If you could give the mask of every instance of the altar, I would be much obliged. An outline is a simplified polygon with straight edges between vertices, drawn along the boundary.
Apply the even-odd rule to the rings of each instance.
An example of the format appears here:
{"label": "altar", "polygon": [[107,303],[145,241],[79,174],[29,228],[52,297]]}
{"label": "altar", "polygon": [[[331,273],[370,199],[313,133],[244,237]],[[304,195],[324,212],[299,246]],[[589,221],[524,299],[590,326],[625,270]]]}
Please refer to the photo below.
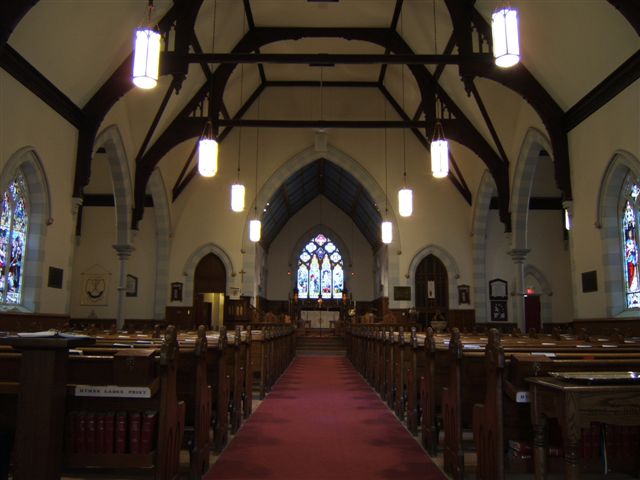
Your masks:
{"label": "altar", "polygon": [[340,318],[340,312],[337,310],[305,309],[304,309],[301,312],[301,321],[310,328],[317,329],[328,329],[333,327]]}

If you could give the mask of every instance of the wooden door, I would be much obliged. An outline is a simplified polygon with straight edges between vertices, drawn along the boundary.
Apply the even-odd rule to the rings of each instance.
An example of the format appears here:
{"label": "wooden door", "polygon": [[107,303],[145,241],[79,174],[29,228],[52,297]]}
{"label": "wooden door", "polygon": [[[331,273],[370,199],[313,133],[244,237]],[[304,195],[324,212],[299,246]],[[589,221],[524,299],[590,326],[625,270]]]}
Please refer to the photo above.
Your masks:
{"label": "wooden door", "polygon": [[223,262],[214,253],[209,253],[201,259],[196,268],[194,274],[194,291],[193,295],[194,315],[194,326],[196,327],[201,324],[210,326],[212,307],[210,302],[205,301],[205,294],[210,293],[226,293],[226,270]]}
{"label": "wooden door", "polygon": [[527,332],[533,327],[537,332],[540,332],[542,327],[541,320],[541,312],[540,295],[526,295],[525,298],[525,328]]}
{"label": "wooden door", "polygon": [[428,322],[432,320],[438,311],[447,318],[448,306],[448,272],[441,260],[434,255],[429,255],[420,262],[416,271],[415,282],[415,299],[416,309],[419,315],[420,320],[424,319]]}

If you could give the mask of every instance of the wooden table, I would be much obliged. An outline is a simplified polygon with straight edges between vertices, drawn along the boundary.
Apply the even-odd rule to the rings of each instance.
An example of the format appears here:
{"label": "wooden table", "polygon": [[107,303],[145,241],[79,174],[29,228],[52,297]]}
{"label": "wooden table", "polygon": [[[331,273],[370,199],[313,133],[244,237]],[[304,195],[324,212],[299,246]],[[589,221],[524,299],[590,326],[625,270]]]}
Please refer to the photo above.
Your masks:
{"label": "wooden table", "polygon": [[546,443],[547,433],[547,419],[552,418],[558,419],[562,434],[565,454],[564,461],[565,479],[580,479],[580,472],[578,464],[578,447],[582,428],[589,428],[592,422],[601,422],[616,425],[640,425],[640,384],[580,384],[549,377],[526,378],[531,386],[531,416],[534,429],[534,470],[536,480],[545,478],[546,472],[547,447]]}
{"label": "wooden table", "polygon": [[0,344],[10,345],[22,353],[15,447],[16,454],[14,480],[47,480],[60,478],[65,411],[68,349],[95,344],[95,338],[63,338],[1,337]]}

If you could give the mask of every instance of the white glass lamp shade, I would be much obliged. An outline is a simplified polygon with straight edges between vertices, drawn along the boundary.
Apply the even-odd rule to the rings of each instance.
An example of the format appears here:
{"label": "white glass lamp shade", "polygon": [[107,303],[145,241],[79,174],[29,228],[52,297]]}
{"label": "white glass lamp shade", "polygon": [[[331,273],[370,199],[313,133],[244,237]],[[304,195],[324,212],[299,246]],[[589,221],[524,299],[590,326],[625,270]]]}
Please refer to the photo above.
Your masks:
{"label": "white glass lamp shade", "polygon": [[231,207],[232,211],[237,212],[243,212],[245,205],[245,189],[244,185],[236,183],[231,186]]}
{"label": "white glass lamp shade", "polygon": [[160,33],[150,28],[146,27],[137,29],[135,35],[134,61],[133,68],[133,83],[138,87],[144,89],[150,89],[155,87],[157,83],[159,72],[160,42]]}
{"label": "white glass lamp shade", "polygon": [[250,241],[255,242],[259,242],[261,238],[261,221],[257,219],[255,219],[250,221],[249,228],[249,237]]}
{"label": "white glass lamp shade", "polygon": [[382,241],[385,244],[389,244],[391,243],[393,238],[392,227],[392,222],[388,221],[383,221],[381,225],[381,229]]}
{"label": "white glass lamp shade", "polygon": [[411,189],[405,187],[398,192],[399,211],[399,215],[403,217],[407,217],[411,216],[413,209],[413,193]]}
{"label": "white glass lamp shade", "polygon": [[571,230],[571,219],[570,214],[568,209],[565,209],[564,212],[565,228],[567,231]]}
{"label": "white glass lamp shade", "polygon": [[218,167],[218,144],[216,140],[211,138],[201,138],[199,142],[198,151],[198,170],[200,174],[205,177],[212,177],[216,175]]}
{"label": "white glass lamp shade", "polygon": [[431,165],[432,175],[436,178],[443,178],[447,176],[449,171],[448,150],[448,141],[445,139],[439,138],[441,139],[434,138],[431,143],[430,149],[431,157]]}
{"label": "white glass lamp shade", "polygon": [[518,21],[517,10],[505,7],[497,10],[492,14],[492,29],[493,51],[496,66],[506,68],[515,65],[519,62],[520,54],[518,32]]}

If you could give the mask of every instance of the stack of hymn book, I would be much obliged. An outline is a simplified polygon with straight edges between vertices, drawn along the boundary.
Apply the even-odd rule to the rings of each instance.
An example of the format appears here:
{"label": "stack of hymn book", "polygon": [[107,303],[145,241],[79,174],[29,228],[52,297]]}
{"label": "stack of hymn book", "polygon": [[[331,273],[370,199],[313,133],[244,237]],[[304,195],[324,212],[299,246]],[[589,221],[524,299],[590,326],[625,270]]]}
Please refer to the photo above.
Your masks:
{"label": "stack of hymn book", "polygon": [[66,453],[79,455],[86,454],[150,454],[155,448],[158,411],[130,412],[106,412],[72,411],[67,415],[66,440]]}

